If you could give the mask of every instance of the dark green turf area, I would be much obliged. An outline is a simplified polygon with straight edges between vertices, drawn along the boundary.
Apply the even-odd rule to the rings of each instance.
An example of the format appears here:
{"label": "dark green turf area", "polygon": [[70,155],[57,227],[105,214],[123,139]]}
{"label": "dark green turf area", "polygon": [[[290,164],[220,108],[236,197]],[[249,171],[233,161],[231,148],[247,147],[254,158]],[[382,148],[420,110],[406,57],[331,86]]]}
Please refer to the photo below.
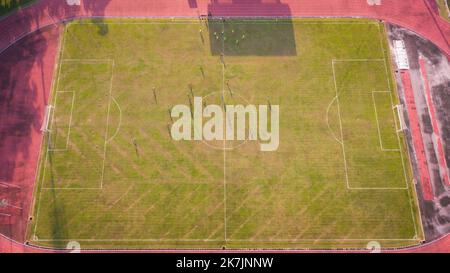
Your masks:
{"label": "dark green turf area", "polygon": [[[64,247],[68,241],[79,241],[82,247],[167,248],[293,248],[365,247],[369,241],[379,241],[383,247],[415,245],[422,237],[408,159],[402,133],[397,133],[398,119],[392,108],[398,101],[391,73],[383,25],[376,21],[341,19],[295,19],[290,20],[236,20],[216,21],[180,20],[117,20],[72,22],[66,25],[52,97],[51,131],[46,134],[41,155],[33,223],[29,235],[31,242],[38,245]],[[220,99],[237,104],[271,104],[280,106],[280,145],[276,152],[260,152],[258,142],[235,143],[231,141],[220,143],[196,141],[173,141],[168,130],[172,122],[168,112],[175,104],[189,104],[192,94],[205,97],[208,104],[219,103]]]}
{"label": "dark green turf area", "polygon": [[0,16],[4,15],[12,11],[30,3],[36,0],[0,0]]}

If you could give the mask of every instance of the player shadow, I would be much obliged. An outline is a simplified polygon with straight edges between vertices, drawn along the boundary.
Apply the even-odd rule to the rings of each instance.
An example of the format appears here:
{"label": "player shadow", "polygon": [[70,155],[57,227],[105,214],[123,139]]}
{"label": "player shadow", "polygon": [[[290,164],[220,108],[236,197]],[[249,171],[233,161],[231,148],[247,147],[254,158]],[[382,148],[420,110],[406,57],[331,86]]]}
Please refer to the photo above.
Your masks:
{"label": "player shadow", "polygon": [[[291,13],[289,6],[278,1],[250,0],[213,0],[208,6],[208,13],[203,16],[207,24],[210,43],[210,48],[212,55],[245,56],[296,56],[297,54],[294,28],[293,23],[290,17]],[[250,16],[277,16],[283,18],[275,19],[256,19],[242,18]],[[231,20],[230,17],[236,17]]]}

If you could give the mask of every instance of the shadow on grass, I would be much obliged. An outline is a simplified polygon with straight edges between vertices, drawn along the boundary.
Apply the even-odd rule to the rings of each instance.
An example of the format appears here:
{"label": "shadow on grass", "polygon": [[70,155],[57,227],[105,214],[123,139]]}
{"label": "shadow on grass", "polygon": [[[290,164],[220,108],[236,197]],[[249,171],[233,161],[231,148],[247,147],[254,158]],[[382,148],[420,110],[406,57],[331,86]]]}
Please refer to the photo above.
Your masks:
{"label": "shadow on grass", "polygon": [[[218,55],[222,54],[230,56],[293,56],[297,55],[293,22],[289,17],[291,14],[289,6],[278,1],[272,1],[268,3],[261,0],[214,0],[208,7],[207,21],[209,33],[211,54]],[[229,16],[237,16],[241,17],[250,16],[270,16],[282,16],[282,19],[246,19],[238,18],[230,19]]]}
{"label": "shadow on grass", "polygon": [[36,0],[1,0],[0,3],[0,16],[6,15],[8,13],[16,9],[35,1]]}
{"label": "shadow on grass", "polygon": [[235,19],[231,20],[209,19],[208,24],[209,28],[210,48],[212,55],[218,55],[223,54],[227,56],[297,56],[295,37],[292,21],[288,19],[284,20],[251,20],[253,21]]}
{"label": "shadow on grass", "polygon": [[[50,188],[51,195],[50,202],[52,207],[51,214],[52,214],[51,221],[51,238],[55,239],[66,238],[68,237],[67,230],[67,218],[65,215],[65,208],[63,203],[59,201],[58,193],[55,189],[58,185],[55,184],[55,178],[52,169],[54,168],[50,167],[48,171],[50,179],[51,190]],[[52,242],[52,246],[56,248],[65,248],[67,244],[63,241],[58,241],[56,240]],[[51,166],[53,165],[53,159],[52,152],[48,152],[48,160]],[[58,192],[61,193],[61,191]]]}
{"label": "shadow on grass", "polygon": [[[18,212],[14,212],[9,219],[0,219],[0,233],[17,241],[23,242],[27,239],[26,228],[28,224],[30,210],[32,202],[31,198],[35,174],[29,170],[36,169],[37,148],[36,137],[42,124],[42,116],[47,103],[53,70],[49,63],[59,37],[60,29],[55,27],[60,23],[56,18],[69,18],[76,17],[81,8],[88,13],[100,17],[104,16],[104,11],[111,0],[97,0],[95,1],[82,1],[80,6],[70,6],[64,1],[37,1],[34,5],[9,14],[4,20],[8,20],[13,23],[20,23],[21,29],[12,35],[5,34],[2,41],[7,41],[6,47],[0,49],[0,182],[10,186],[8,192],[2,196],[11,204],[23,208]],[[52,233],[54,238],[64,237],[67,231],[65,210],[58,198],[58,192],[54,192],[53,198],[54,204]],[[13,10],[19,6],[33,1],[25,0],[0,0],[0,15],[7,10]],[[96,20],[100,35],[105,35],[109,32],[106,24],[101,20]],[[50,17],[55,25],[50,25],[36,32],[35,26],[47,21]],[[23,35],[24,37],[9,47],[9,43]],[[4,188],[0,188],[1,193],[5,193]],[[0,208],[0,214],[6,208]],[[27,35],[32,30],[33,34]]]}
{"label": "shadow on grass", "polygon": [[[109,0],[107,1],[89,1],[83,2],[84,8],[88,10],[96,11],[97,12],[104,11],[104,10],[109,3]],[[102,35],[103,36],[107,35],[109,31],[108,26],[104,21],[104,19],[100,16],[95,18],[97,19],[92,21],[98,28],[98,34]],[[100,14],[103,15],[103,13]]]}

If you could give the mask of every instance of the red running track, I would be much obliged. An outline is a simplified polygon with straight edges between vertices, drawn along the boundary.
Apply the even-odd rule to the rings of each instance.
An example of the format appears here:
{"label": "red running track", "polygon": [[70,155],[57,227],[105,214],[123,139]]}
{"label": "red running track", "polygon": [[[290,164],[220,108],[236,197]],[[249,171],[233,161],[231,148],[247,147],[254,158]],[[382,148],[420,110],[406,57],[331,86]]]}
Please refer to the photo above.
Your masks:
{"label": "red running track", "polygon": [[[391,253],[450,253],[450,234],[446,235],[434,241],[418,246],[401,249],[392,249],[382,250],[382,252]],[[54,250],[46,248],[29,246],[9,239],[0,234],[0,253],[49,253],[68,252],[63,250]],[[369,251],[363,250],[341,250],[343,251],[335,250],[292,250],[293,251],[285,250],[272,250],[273,253],[295,253],[324,252],[328,253],[331,252],[335,253],[344,252],[348,253],[351,252],[355,252],[360,253]],[[175,252],[180,253],[193,253],[189,250],[182,250],[178,251],[172,250],[122,250],[119,252],[130,252],[135,253],[139,252],[152,253],[171,253]],[[227,253],[231,252],[240,253],[252,253],[265,252],[257,250],[239,251],[201,250],[195,252],[216,253]],[[104,250],[105,253],[114,252],[113,250]],[[101,252],[96,250],[90,251],[81,251],[84,252]]]}
{"label": "red running track", "polygon": [[447,163],[444,150],[440,132],[435,110],[433,101],[432,99],[430,86],[427,75],[426,65],[426,61],[421,57],[419,61],[420,65],[420,69],[422,77],[424,82],[425,90],[425,95],[428,108],[430,113],[430,117],[432,122],[433,131],[436,142],[437,147],[438,161],[440,168],[441,175],[443,180],[447,186],[450,186],[450,181],[448,171]]}
{"label": "red running track", "polygon": [[19,241],[24,241],[33,194],[37,167],[42,137],[40,130],[45,107],[49,95],[58,43],[59,32],[58,27],[53,27],[47,30],[26,37],[0,55],[0,200],[4,199],[8,202],[7,206],[0,206],[0,233],[4,234]]}
{"label": "red running track", "polygon": [[401,76],[409,119],[411,135],[417,163],[419,172],[421,186],[423,194],[423,198],[426,200],[433,200],[434,196],[430,176],[425,150],[424,142],[423,142],[419,120],[419,117],[417,112],[413,90],[410,76],[409,71],[402,71]]}
{"label": "red running track", "polygon": [[[156,16],[161,17],[191,17],[209,13],[218,16],[306,16],[364,17],[384,20],[409,29],[432,41],[450,57],[450,24],[435,14],[427,0],[382,0],[382,6],[369,6],[366,0],[285,0],[241,0],[198,0],[194,1],[182,0],[133,0],[133,5],[127,0],[81,0],[81,6],[68,6],[64,0],[41,0],[35,4],[0,20],[0,51],[25,35],[47,25],[52,24],[75,17],[146,17]],[[195,5],[189,4],[193,2],[197,3]]]}
{"label": "red running track", "polygon": [[[195,0],[134,0],[132,5],[129,0],[81,0],[81,6],[69,6],[62,0],[40,0],[35,4],[0,19],[0,90],[8,90],[0,93],[0,110],[0,167],[0,186],[3,193],[13,197],[13,206],[21,209],[10,207],[0,212],[14,217],[0,220],[0,228],[6,222],[12,223],[14,228],[0,231],[20,242],[25,240],[26,225],[30,209],[42,136],[39,131],[50,88],[59,34],[56,27],[42,33],[38,30],[51,25],[58,25],[62,22],[73,18],[98,17],[192,17],[209,14],[216,16],[255,16],[362,17],[384,20],[405,27],[430,40],[440,48],[446,55],[450,57],[450,47],[448,39],[450,35],[450,25],[435,14],[427,0],[382,0],[381,6],[369,6],[365,0]],[[0,251],[37,251],[22,244],[9,241],[0,235]],[[446,251],[450,251],[450,247],[447,241]]]}

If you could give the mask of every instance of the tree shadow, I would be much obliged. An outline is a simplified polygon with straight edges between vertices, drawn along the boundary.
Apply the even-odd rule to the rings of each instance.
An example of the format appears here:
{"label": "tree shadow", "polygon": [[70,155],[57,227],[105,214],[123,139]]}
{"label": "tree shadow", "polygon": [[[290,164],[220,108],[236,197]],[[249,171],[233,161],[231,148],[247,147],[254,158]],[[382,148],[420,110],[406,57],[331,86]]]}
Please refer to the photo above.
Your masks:
{"label": "tree shadow", "polygon": [[42,65],[43,60],[46,56],[48,39],[56,39],[57,32],[52,28],[50,31],[44,30],[23,39],[0,55],[0,155],[0,182],[4,183],[4,189],[11,193],[6,196],[9,204],[23,209],[21,210],[14,210],[8,213],[12,219],[13,227],[6,225],[0,225],[0,232],[15,239],[24,239],[28,208],[31,202],[26,198],[32,188],[30,179],[35,179],[29,174],[31,169],[35,169],[36,157],[35,143],[36,135],[40,128],[42,112],[45,107],[41,79],[36,73]]}
{"label": "tree shadow", "polygon": [[102,35],[103,36],[107,35],[109,31],[108,26],[104,21],[103,17],[104,15],[103,11],[109,3],[110,0],[106,0],[108,1],[90,1],[82,2],[84,9],[91,11],[95,11],[95,20],[91,21],[98,27],[98,34]]}
{"label": "tree shadow", "polygon": [[0,1],[0,16],[2,16],[6,14],[15,10],[16,9],[21,7],[34,1],[35,0],[4,0]]}
{"label": "tree shadow", "polygon": [[[59,18],[76,18],[80,16],[94,16],[100,18],[104,16],[104,10],[111,0],[82,1],[83,6],[68,6],[65,1],[42,0],[26,8],[20,9],[1,19],[2,26],[8,26],[12,28],[2,30],[0,42],[0,187],[2,198],[7,199],[9,204],[22,209],[11,210],[11,207],[0,206],[0,233],[19,242],[24,242],[27,236],[26,230],[29,220],[29,213],[32,202],[31,198],[34,188],[42,133],[40,132],[51,86],[59,38],[61,31]],[[66,221],[63,207],[54,209],[52,233],[56,238],[63,234]],[[108,29],[102,18],[93,22],[99,27],[99,34],[104,35],[108,34]],[[53,201],[57,201],[58,197],[54,192]]]}

